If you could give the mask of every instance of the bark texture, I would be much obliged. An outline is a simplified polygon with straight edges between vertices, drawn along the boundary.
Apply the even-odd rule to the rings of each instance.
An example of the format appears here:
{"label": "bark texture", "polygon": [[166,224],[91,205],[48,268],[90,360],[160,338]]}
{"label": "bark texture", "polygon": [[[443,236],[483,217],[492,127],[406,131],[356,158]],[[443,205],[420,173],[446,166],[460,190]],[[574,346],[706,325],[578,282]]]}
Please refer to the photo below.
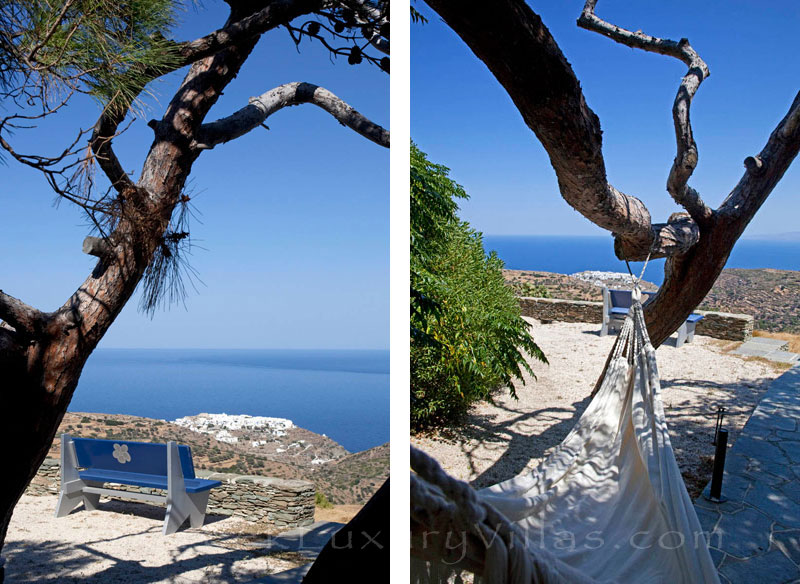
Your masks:
{"label": "bark texture", "polygon": [[800,92],[760,153],[745,160],[746,173],[719,208],[712,211],[687,183],[697,163],[697,148],[692,135],[689,115],[690,103],[702,80],[709,75],[708,68],[686,39],[668,41],[606,23],[593,13],[598,0],[587,0],[577,24],[626,45],[680,59],[690,68],[679,86],[673,109],[677,149],[666,187],[669,193],[687,212],[671,216],[666,224],[652,224],[649,212],[640,200],[620,192],[608,183],[602,154],[602,135],[599,120],[586,103],[579,82],[552,35],[535,12],[522,0],[499,0],[490,7],[474,0],[425,0],[485,64],[508,93],[524,119],[548,152],[563,198],[592,222],[614,233],[616,254],[622,259],[636,260],[667,256],[664,285],[644,309],[651,340],[656,347],[673,333],[705,296],[720,273],[737,239],[794,159],[800,147]]}

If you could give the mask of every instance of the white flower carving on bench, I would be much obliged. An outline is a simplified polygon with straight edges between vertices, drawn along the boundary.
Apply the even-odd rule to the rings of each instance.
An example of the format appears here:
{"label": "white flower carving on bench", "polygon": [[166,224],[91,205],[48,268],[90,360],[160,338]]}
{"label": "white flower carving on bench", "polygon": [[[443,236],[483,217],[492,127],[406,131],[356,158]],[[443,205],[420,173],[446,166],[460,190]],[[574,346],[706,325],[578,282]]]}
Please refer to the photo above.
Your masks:
{"label": "white flower carving on bench", "polygon": [[131,457],[128,451],[128,445],[126,444],[121,445],[117,444],[114,444],[113,447],[114,450],[112,456],[117,459],[120,464],[124,464],[131,461]]}

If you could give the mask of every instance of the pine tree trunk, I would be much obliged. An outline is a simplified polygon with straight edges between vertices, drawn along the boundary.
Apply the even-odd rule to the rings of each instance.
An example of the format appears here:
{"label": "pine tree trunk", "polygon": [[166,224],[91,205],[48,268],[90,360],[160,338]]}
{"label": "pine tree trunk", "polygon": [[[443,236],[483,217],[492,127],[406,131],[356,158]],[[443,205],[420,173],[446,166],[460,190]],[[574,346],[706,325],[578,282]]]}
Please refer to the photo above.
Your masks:
{"label": "pine tree trunk", "polygon": [[[27,371],[26,364],[19,362],[13,370],[3,366],[4,397],[0,417],[0,443],[3,456],[3,479],[0,483],[0,550],[4,543],[14,507],[35,475],[50,449],[54,436],[78,381],[82,364],[60,370],[42,363],[34,363],[33,371]],[[42,380],[43,369],[48,369],[47,374],[58,378],[58,387],[46,387]],[[49,350],[51,354],[61,352],[57,345]]]}
{"label": "pine tree trunk", "polygon": [[85,362],[132,295],[161,243],[192,167],[201,152],[193,147],[192,140],[208,112],[227,85],[236,75],[258,40],[257,35],[197,62],[192,66],[161,121],[153,125],[156,135],[144,164],[139,182],[120,193],[119,202],[126,209],[109,239],[114,242],[109,256],[101,260],[93,273],[58,311],[46,314],[31,311],[31,331],[0,326],[0,404],[0,458],[3,462],[3,479],[0,483],[0,553],[2,548],[14,508],[46,456],[76,388]]}

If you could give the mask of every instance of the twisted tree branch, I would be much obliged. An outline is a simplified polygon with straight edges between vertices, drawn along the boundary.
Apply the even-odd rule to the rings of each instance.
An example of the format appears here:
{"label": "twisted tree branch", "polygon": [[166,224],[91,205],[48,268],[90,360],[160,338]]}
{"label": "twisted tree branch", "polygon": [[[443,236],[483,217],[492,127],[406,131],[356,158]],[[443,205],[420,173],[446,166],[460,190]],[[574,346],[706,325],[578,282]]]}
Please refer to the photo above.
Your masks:
{"label": "twisted tree branch", "polygon": [[680,249],[687,249],[697,242],[697,230],[679,228],[669,230],[670,238],[663,241],[658,238],[664,231],[663,226],[652,226],[650,212],[641,200],[621,192],[608,182],[602,151],[602,133],[599,120],[587,104],[578,80],[558,45],[538,15],[523,0],[496,0],[490,12],[479,0],[426,0],[429,4],[487,66],[508,93],[527,124],[533,131],[546,150],[557,176],[561,195],[570,205],[595,224],[613,233],[626,244],[617,248],[631,250],[630,260],[636,254],[652,252],[651,257],[663,257]]}
{"label": "twisted tree branch", "polygon": [[686,38],[676,41],[649,36],[639,31],[632,32],[609,23],[597,17],[594,10],[598,0],[586,0],[582,13],[577,22],[579,27],[599,33],[623,45],[673,57],[682,61],[689,67],[687,74],[683,77],[675,98],[672,110],[677,146],[677,153],[672,166],[667,183],[667,190],[676,202],[685,208],[693,219],[701,225],[706,224],[714,212],[703,202],[698,192],[686,184],[697,166],[698,158],[697,146],[694,140],[689,116],[691,102],[702,81],[710,75],[708,67]]}
{"label": "twisted tree branch", "polygon": [[368,139],[384,147],[389,148],[389,132],[380,126],[372,122],[356,110],[328,90],[313,84],[301,82],[294,82],[279,86],[257,97],[250,99],[250,104],[229,116],[210,123],[204,124],[199,128],[194,146],[199,149],[209,149],[219,144],[235,139],[260,126],[269,116],[286,107],[307,103],[313,104],[327,111],[343,125],[347,126]]}

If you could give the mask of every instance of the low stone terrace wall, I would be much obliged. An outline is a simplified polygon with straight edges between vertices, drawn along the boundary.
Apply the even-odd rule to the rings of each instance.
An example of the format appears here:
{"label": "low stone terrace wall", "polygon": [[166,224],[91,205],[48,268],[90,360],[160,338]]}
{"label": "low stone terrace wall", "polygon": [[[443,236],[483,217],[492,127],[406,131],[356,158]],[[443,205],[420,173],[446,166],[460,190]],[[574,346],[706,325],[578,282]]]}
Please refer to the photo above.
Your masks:
{"label": "low stone terrace wall", "polygon": [[[222,481],[222,486],[211,490],[207,511],[208,514],[234,515],[255,523],[260,523],[282,527],[295,527],[313,524],[314,519],[315,499],[315,485],[307,481],[213,472],[197,470],[197,478],[208,478]],[[60,461],[48,458],[42,464],[36,476],[28,488],[27,493],[34,495],[58,494],[60,486]],[[165,494],[164,490],[122,485],[111,485],[122,491]]]}
{"label": "low stone terrace wall", "polygon": [[[581,301],[541,298],[524,297],[519,299],[523,315],[545,321],[576,322],[602,324],[602,302]],[[724,340],[745,341],[752,337],[754,319],[751,315],[704,311],[695,311],[706,317],[697,324],[696,330],[697,334]]]}

